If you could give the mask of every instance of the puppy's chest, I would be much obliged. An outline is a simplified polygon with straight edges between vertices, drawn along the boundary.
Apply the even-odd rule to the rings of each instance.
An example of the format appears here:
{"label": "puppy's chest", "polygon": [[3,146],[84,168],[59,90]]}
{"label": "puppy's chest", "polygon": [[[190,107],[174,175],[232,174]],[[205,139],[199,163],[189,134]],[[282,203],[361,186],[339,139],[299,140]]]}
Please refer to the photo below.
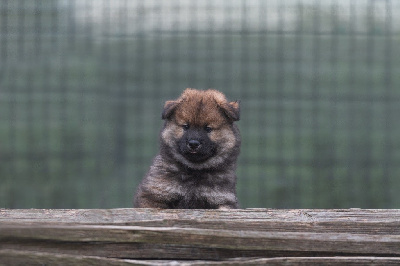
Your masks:
{"label": "puppy's chest", "polygon": [[210,174],[190,174],[182,173],[178,176],[178,180],[182,193],[182,194],[191,195],[189,194],[199,195],[212,193],[212,191],[220,189],[218,183],[220,177]]}
{"label": "puppy's chest", "polygon": [[204,174],[191,174],[183,173],[179,173],[174,177],[183,185],[190,185],[188,186],[199,184],[204,184],[210,182],[208,181],[210,177],[211,176]]}
{"label": "puppy's chest", "polygon": [[211,178],[213,177],[208,176],[196,176],[180,174],[179,179],[179,194],[175,201],[172,202],[172,208],[180,208],[199,209],[203,209],[216,208],[217,204],[216,199],[217,194],[219,194],[221,189]]}

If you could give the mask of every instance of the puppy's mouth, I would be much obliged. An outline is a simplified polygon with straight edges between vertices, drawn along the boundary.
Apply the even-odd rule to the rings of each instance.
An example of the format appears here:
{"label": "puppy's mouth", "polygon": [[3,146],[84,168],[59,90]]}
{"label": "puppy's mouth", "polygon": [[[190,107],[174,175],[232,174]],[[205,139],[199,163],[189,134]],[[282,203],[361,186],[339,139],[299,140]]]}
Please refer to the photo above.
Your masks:
{"label": "puppy's mouth", "polygon": [[193,154],[198,154],[200,150],[200,147],[196,148],[192,149],[194,148],[187,147],[187,152]]}
{"label": "puppy's mouth", "polygon": [[190,161],[196,162],[200,162],[205,160],[209,158],[208,154],[205,154],[201,152],[198,150],[191,150],[189,149],[183,152],[184,157]]}
{"label": "puppy's mouth", "polygon": [[191,162],[196,163],[201,163],[207,160],[213,156],[214,156],[215,152],[213,151],[206,151],[199,149],[195,150],[187,149],[181,152],[181,153],[185,158]]}

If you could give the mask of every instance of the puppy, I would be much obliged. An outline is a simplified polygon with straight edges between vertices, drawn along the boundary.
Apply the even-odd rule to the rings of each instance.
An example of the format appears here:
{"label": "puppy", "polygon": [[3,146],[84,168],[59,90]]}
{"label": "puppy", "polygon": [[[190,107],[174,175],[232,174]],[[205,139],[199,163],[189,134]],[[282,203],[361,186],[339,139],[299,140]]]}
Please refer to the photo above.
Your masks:
{"label": "puppy", "polygon": [[236,193],[236,163],[240,150],[241,139],[239,129],[234,122],[239,120],[240,111],[238,102],[229,102],[221,92],[214,90],[208,90],[204,91],[192,89],[186,89],[178,99],[165,102],[162,118],[165,122],[160,135],[160,152],[154,159],[149,171],[140,184],[134,198],[134,207],[141,208],[190,209],[217,209],[238,208],[238,203]]}

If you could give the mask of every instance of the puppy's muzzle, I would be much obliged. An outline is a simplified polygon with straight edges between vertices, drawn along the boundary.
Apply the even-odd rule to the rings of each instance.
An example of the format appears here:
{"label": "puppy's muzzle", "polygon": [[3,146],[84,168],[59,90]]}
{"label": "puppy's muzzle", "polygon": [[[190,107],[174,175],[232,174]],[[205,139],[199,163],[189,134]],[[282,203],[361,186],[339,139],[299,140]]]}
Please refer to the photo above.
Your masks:
{"label": "puppy's muzzle", "polygon": [[190,150],[190,152],[195,152],[199,149],[201,145],[200,141],[193,139],[192,139],[187,142],[187,146]]}

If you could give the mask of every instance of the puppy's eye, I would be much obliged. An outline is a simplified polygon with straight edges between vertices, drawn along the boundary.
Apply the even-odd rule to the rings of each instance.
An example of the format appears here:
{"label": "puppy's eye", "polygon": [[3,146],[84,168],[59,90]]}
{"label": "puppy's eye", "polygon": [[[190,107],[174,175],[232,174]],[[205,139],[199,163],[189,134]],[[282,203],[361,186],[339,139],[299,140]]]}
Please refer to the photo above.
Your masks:
{"label": "puppy's eye", "polygon": [[204,128],[207,133],[210,133],[212,130],[212,128],[208,126],[204,126],[206,127]]}
{"label": "puppy's eye", "polygon": [[182,127],[185,131],[189,129],[190,127],[190,125],[189,124],[186,124],[182,125]]}

